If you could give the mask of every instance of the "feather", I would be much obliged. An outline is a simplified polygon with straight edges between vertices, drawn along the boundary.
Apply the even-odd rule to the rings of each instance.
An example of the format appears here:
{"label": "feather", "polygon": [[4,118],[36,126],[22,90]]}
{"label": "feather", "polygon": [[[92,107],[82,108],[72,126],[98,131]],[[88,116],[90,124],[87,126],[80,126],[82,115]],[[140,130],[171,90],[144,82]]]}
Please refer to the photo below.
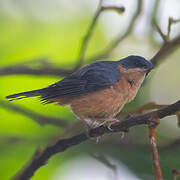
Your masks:
{"label": "feather", "polygon": [[86,66],[78,70],[69,76],[60,81],[49,86],[49,87],[37,90],[20,93],[12,95],[5,97],[12,100],[25,98],[29,97],[40,96],[41,100],[47,102],[51,102],[51,99],[59,97],[67,97],[76,96],[90,92],[99,90],[111,85],[119,80],[120,80],[120,72],[117,68],[117,62],[113,61],[99,61]]}

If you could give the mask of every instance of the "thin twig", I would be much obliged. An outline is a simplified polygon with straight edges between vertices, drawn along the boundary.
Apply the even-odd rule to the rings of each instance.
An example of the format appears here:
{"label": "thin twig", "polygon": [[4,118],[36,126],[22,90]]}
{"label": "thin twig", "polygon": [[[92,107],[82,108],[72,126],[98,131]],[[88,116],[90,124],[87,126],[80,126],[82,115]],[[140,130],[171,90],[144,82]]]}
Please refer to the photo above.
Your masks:
{"label": "thin twig", "polygon": [[83,39],[81,44],[80,51],[77,63],[75,69],[77,69],[82,66],[86,51],[88,44],[89,41],[91,37],[95,27],[98,19],[100,15],[103,10],[102,5],[102,0],[100,0],[99,3],[98,9],[97,10],[91,23],[88,29],[88,30],[85,35]]}
{"label": "thin twig", "polygon": [[180,112],[177,112],[176,114],[178,127],[180,127]]}
{"label": "thin twig", "polygon": [[6,75],[21,74],[26,74],[42,76],[50,76],[48,75],[55,76],[66,76],[72,73],[74,71],[71,69],[58,68],[52,67],[43,67],[35,68],[23,65],[18,65],[16,66],[11,66],[3,68],[0,69],[0,76]]}
{"label": "thin twig", "polygon": [[131,117],[111,126],[112,130],[111,130],[106,126],[101,126],[93,129],[92,128],[88,135],[86,132],[77,135],[70,138],[64,139],[62,139],[58,141],[54,144],[50,145],[43,150],[37,150],[38,154],[37,152],[26,165],[23,169],[20,170],[13,178],[13,180],[26,180],[33,176],[36,171],[42,166],[46,164],[50,157],[51,157],[57,153],[62,152],[75,145],[77,145],[87,140],[92,137],[96,137],[104,135],[104,134],[118,132],[122,131],[126,131],[130,128],[139,125],[148,124],[150,120],[154,117],[158,117],[156,118],[161,119],[167,116],[173,115],[180,110],[180,100],[175,103],[161,109],[144,114],[133,117]]}
{"label": "thin twig", "polygon": [[88,62],[91,62],[95,60],[100,60],[102,58],[109,56],[110,53],[117,47],[119,43],[125,39],[132,31],[136,22],[137,19],[141,13],[142,9],[142,5],[143,1],[142,0],[138,0],[137,3],[137,7],[135,12],[134,15],[133,15],[131,20],[130,20],[128,25],[126,29],[123,33],[118,34],[117,37],[114,38],[108,46],[109,47],[107,47],[101,52],[95,55],[94,56],[87,59]]}
{"label": "thin twig", "polygon": [[[157,143],[156,132],[156,128],[157,126],[153,124],[152,123],[151,121],[149,124],[148,132],[149,140],[151,146],[152,154],[152,162],[155,174],[155,179],[158,180],[163,180],[162,171],[160,165],[158,152]],[[153,121],[157,121],[157,119],[155,118],[152,119]]]}
{"label": "thin twig", "polygon": [[156,28],[159,34],[165,43],[166,41],[167,43],[168,39],[167,35],[164,34],[159,26],[155,20],[154,25]]}
{"label": "thin twig", "polygon": [[167,32],[168,30],[167,35],[165,35],[157,24],[156,20],[155,22],[154,20],[154,24],[157,30],[164,41],[163,44],[159,50],[154,56],[154,57],[151,58],[151,61],[155,67],[161,60],[163,59],[161,58],[167,58],[169,54],[170,54],[176,50],[176,49],[180,44],[180,35],[179,35],[175,38],[171,40],[169,38],[171,30],[171,25],[175,23],[180,22],[180,19],[175,20],[171,18],[169,18],[169,21],[167,30]]}
{"label": "thin twig", "polygon": [[42,115],[38,113],[32,111],[23,107],[16,105],[12,103],[7,102],[3,100],[0,100],[0,106],[9,110],[14,111],[18,113],[22,114],[32,119],[33,120],[37,123],[41,125],[53,125],[61,127],[66,127],[68,126],[68,122],[66,120],[58,118]]}
{"label": "thin twig", "polygon": [[180,35],[177,36],[177,37],[172,40],[169,41],[163,44],[157,52],[150,60],[153,64],[155,68],[161,61],[162,61],[174,52],[180,45]]}
{"label": "thin twig", "polygon": [[[80,51],[77,63],[75,69],[77,69],[82,66],[85,56],[85,55],[89,41],[91,37],[97,23],[97,21],[100,15],[103,11],[110,10],[115,10],[116,12],[123,13],[125,10],[125,8],[121,6],[122,7],[112,6],[103,6],[102,4],[102,0],[100,0],[99,5],[92,21],[85,36],[84,37],[81,44]],[[96,60],[95,58],[93,61]]]}
{"label": "thin twig", "polygon": [[149,28],[151,28],[149,34],[150,41],[152,42],[152,46],[153,44],[156,48],[157,45],[159,45],[154,37],[155,28],[152,28],[155,26],[153,26],[156,21],[157,23],[157,17],[159,10],[160,0],[159,0],[152,2],[153,4],[153,6],[150,17],[151,17],[150,22],[151,25],[153,25]]}
{"label": "thin twig", "polygon": [[[0,70],[0,76],[7,75],[20,74],[24,74],[48,76],[66,76],[72,73],[74,71],[71,69],[66,69],[50,67],[42,68],[43,67],[35,68],[37,69],[31,67],[19,65],[20,66],[13,66],[2,68]],[[177,36],[177,37],[163,44],[154,56],[150,59],[154,66],[155,67],[163,60],[173,53],[180,45],[180,35]]]}
{"label": "thin twig", "polygon": [[171,29],[172,25],[177,23],[180,22],[180,19],[174,19],[171,17],[169,17],[168,22],[168,28],[167,37],[169,41]]}
{"label": "thin twig", "polygon": [[170,34],[172,25],[177,23],[180,22],[180,19],[175,20],[171,17],[170,16],[168,20],[167,35],[163,33],[161,29],[155,20],[154,22],[153,22],[157,30],[164,42],[164,43],[170,40]]}
{"label": "thin twig", "polygon": [[102,6],[103,10],[110,10],[115,11],[121,14],[122,13],[125,11],[125,8],[121,6],[115,6],[111,5],[113,6],[109,5],[108,6],[106,5],[107,6],[104,5]]}
{"label": "thin twig", "polygon": [[170,17],[169,16],[168,23],[168,30],[167,35],[169,41],[169,39],[171,30],[172,20],[174,20]]}
{"label": "thin twig", "polygon": [[[67,69],[50,67],[42,68],[41,67],[36,69],[26,66],[21,66],[23,65],[19,66],[14,66],[3,68],[0,69],[0,76],[4,75],[21,74],[41,75],[61,76],[66,76],[70,74],[74,71],[74,67],[73,69]],[[90,58],[88,61],[92,61],[97,60],[108,55],[116,46],[119,42],[120,42],[127,36],[131,33],[137,18],[138,18],[141,12],[142,4],[142,0],[139,0],[138,3],[138,7],[135,14],[131,20],[127,29],[124,34],[120,36],[116,39],[117,40],[112,41],[116,43],[109,44],[111,45],[105,50],[101,53]],[[150,59],[155,67],[156,67],[157,64],[166,58],[177,49],[180,45],[180,35],[177,36],[177,37],[163,44],[154,56]]]}

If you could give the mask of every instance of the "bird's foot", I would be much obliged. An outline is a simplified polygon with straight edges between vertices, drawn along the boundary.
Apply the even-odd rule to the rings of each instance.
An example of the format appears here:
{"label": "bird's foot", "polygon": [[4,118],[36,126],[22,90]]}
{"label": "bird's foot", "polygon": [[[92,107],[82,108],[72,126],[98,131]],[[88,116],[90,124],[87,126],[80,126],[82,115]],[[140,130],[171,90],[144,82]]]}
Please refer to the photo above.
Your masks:
{"label": "bird's foot", "polygon": [[[112,118],[107,120],[111,122],[107,127],[110,131],[112,131],[114,130],[110,127],[113,125],[120,122],[119,120],[115,118]],[[128,129],[126,129],[126,131],[125,129],[123,133],[123,131],[119,132],[120,136],[120,138],[124,138],[126,132],[128,132]],[[128,119],[132,117],[132,115],[128,114],[128,115],[125,119],[127,118]]]}
{"label": "bird's foot", "polygon": [[[94,128],[90,126],[85,120],[81,120],[83,124],[87,127],[87,135],[90,136],[91,129]],[[95,139],[95,143],[98,144],[100,142],[101,136],[97,136],[99,137],[90,137],[90,139],[94,141]]]}
{"label": "bird's foot", "polygon": [[156,117],[153,117],[149,119],[147,124],[149,124],[147,125],[151,128],[154,128],[160,124],[160,120]]}
{"label": "bird's foot", "polygon": [[106,120],[106,121],[110,122],[107,127],[110,131],[112,131],[114,130],[110,127],[113,125],[120,122],[118,119],[114,118],[110,118]]}
{"label": "bird's foot", "polygon": [[80,120],[87,128],[88,130],[88,134],[90,132],[91,128],[91,126],[84,120]]}

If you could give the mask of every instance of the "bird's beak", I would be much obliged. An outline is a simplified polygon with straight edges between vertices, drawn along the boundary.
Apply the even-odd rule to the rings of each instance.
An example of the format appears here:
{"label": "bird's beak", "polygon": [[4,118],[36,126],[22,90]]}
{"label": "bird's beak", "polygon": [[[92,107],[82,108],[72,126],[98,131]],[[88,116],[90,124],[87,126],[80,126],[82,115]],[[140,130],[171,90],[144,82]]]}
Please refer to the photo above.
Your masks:
{"label": "bird's beak", "polygon": [[141,67],[140,72],[145,73],[146,73],[147,76],[148,74],[153,68],[152,66],[147,68],[142,68]]}
{"label": "bird's beak", "polygon": [[148,74],[153,68],[153,66],[152,66],[148,68],[143,68],[143,72],[147,73],[145,74],[148,75]]}
{"label": "bird's beak", "polygon": [[143,72],[144,70],[144,72],[148,73],[154,68],[152,67],[148,68],[144,68]]}

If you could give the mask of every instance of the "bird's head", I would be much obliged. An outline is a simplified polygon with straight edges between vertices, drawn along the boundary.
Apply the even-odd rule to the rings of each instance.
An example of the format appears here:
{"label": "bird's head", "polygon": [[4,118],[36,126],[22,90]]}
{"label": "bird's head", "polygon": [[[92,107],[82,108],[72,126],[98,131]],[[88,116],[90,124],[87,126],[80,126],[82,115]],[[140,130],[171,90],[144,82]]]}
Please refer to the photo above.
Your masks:
{"label": "bird's head", "polygon": [[122,66],[124,68],[129,70],[130,69],[138,69],[142,72],[143,72],[147,74],[152,70],[153,66],[151,62],[140,56],[129,56],[125,58],[119,61],[118,60],[118,64]]}

